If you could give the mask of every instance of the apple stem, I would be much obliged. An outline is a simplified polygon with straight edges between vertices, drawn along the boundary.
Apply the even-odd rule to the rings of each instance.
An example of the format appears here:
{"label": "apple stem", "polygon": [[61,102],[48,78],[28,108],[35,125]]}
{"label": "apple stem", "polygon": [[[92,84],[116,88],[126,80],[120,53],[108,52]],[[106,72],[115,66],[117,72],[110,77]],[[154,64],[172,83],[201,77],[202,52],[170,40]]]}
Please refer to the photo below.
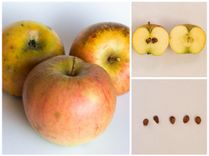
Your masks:
{"label": "apple stem", "polygon": [[37,48],[37,45],[35,40],[34,39],[30,39],[32,40],[29,40],[28,45],[30,48]]}
{"label": "apple stem", "polygon": [[150,21],[148,21],[148,30],[151,34],[152,29]]}
{"label": "apple stem", "polygon": [[109,58],[108,56],[108,62],[112,64],[112,63],[116,62],[120,62],[118,61],[122,60],[118,57],[114,57],[110,56]]}
{"label": "apple stem", "polygon": [[72,70],[71,68],[70,76],[75,76],[75,57],[73,57]]}
{"label": "apple stem", "polygon": [[117,57],[116,60],[117,61],[119,62],[120,60],[121,59]]}

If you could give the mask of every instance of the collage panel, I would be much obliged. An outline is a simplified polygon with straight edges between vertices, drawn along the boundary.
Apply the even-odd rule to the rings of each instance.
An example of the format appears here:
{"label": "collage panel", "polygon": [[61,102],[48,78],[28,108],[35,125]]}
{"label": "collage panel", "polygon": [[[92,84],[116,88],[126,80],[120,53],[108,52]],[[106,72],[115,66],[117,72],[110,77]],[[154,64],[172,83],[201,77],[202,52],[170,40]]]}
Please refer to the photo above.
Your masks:
{"label": "collage panel", "polygon": [[2,29],[3,33],[2,52],[3,81],[2,106],[2,146],[3,154],[118,154],[129,154],[130,127],[129,80],[129,44],[130,2],[61,2],[3,2],[2,7]]}
{"label": "collage panel", "polygon": [[177,80],[173,79],[167,80],[147,80],[143,79],[141,80],[133,80],[132,101],[132,153],[135,154],[206,154],[207,150],[207,80]]}
{"label": "collage panel", "polygon": [[206,77],[207,75],[206,33],[207,23],[207,2],[132,2],[132,42],[133,46],[132,53],[132,76],[135,77]]}

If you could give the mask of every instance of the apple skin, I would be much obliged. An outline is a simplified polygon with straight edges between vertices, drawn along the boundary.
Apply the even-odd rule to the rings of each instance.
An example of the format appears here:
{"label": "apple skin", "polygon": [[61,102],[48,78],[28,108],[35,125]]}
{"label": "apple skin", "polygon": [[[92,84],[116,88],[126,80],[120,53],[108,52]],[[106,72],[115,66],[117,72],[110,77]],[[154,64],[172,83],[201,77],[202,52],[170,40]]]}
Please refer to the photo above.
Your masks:
{"label": "apple skin", "polygon": [[97,65],[87,63],[77,57],[71,56],[66,56],[56,56],[45,61],[37,65],[28,75],[24,85],[23,94],[23,100],[25,112],[28,119],[33,128],[37,130],[41,135],[49,141],[60,145],[69,146],[86,143],[94,139],[106,129],[112,118],[115,110],[116,100],[116,94],[115,92],[109,76],[104,69]]}
{"label": "apple skin", "polygon": [[22,90],[23,84],[27,75],[32,68],[37,64],[42,61],[53,56],[60,55],[64,54],[64,49],[60,39],[56,33],[50,28],[40,23],[32,21],[20,21],[7,26],[3,31],[3,44],[2,42],[3,49],[2,53],[3,61],[3,90],[7,92],[12,95],[18,96],[22,96]]}
{"label": "apple skin", "polygon": [[90,63],[97,64],[104,68],[110,76],[112,80],[114,87],[116,90],[117,95],[121,95],[129,91],[129,81],[130,77],[129,70],[129,28],[123,25],[118,23],[104,22],[105,23],[100,23],[90,26],[83,31],[78,35],[74,41],[70,50],[70,55],[76,56]]}

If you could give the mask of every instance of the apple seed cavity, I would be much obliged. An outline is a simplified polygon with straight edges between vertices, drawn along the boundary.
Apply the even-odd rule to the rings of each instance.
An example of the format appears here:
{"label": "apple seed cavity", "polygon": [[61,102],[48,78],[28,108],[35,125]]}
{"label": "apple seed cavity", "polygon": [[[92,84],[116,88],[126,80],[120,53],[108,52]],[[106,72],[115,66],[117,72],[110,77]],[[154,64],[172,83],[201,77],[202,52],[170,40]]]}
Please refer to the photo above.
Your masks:
{"label": "apple seed cavity", "polygon": [[158,39],[154,37],[152,38],[148,37],[150,38],[146,39],[146,43],[148,44],[151,43],[155,44],[154,43],[158,42]]}
{"label": "apple seed cavity", "polygon": [[189,36],[187,38],[187,42],[190,43],[194,42],[193,41],[193,38]]}

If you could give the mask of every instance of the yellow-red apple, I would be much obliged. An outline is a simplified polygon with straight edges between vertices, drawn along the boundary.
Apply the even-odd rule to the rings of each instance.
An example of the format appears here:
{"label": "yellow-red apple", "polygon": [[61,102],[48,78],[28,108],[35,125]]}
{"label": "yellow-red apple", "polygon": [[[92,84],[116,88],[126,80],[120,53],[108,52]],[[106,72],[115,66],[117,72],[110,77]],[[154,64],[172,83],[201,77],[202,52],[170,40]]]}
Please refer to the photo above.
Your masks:
{"label": "yellow-red apple", "polygon": [[41,63],[34,67],[27,77],[24,84],[23,97],[24,108],[28,119],[33,128],[37,130],[40,134],[48,140],[57,144],[69,146],[85,143],[94,139],[106,129],[112,118],[114,113],[116,101],[116,94],[110,78],[106,71],[98,65],[87,63],[80,59],[73,56],[66,56],[56,56]]}
{"label": "yellow-red apple", "polygon": [[128,91],[129,91],[129,28],[121,24],[115,23],[99,23],[89,27],[78,35],[73,43],[70,51],[70,55],[76,56],[90,63],[97,64],[104,68],[110,76],[112,80],[114,87],[116,90],[117,95],[120,95]]}
{"label": "yellow-red apple", "polygon": [[7,92],[12,95],[18,96],[22,96],[22,90],[23,84],[27,75],[32,68],[37,64],[42,61],[50,57],[58,55],[64,54],[64,49],[60,39],[56,33],[49,27],[45,25],[32,21],[20,21],[6,27],[3,31],[3,41],[2,45],[3,49],[2,53],[3,61],[3,90]]}

